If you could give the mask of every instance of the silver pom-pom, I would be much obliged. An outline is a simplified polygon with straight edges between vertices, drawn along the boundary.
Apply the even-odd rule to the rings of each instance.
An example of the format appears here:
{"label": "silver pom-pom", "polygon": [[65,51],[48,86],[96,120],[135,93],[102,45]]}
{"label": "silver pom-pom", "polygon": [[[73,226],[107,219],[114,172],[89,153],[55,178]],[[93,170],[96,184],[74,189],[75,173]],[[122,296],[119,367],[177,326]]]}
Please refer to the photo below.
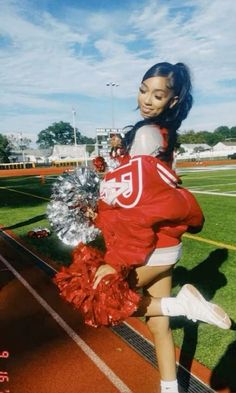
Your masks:
{"label": "silver pom-pom", "polygon": [[114,158],[106,157],[107,171],[112,171],[121,165],[119,161],[118,160]]}
{"label": "silver pom-pom", "polygon": [[60,176],[57,179],[53,186],[51,201],[47,208],[48,219],[54,231],[62,242],[73,247],[79,244],[80,242],[87,243],[95,239],[100,232],[100,230],[94,226],[91,220],[91,217],[96,210],[97,201],[99,196],[99,190],[100,180],[96,172],[86,167],[81,167],[73,171]]}

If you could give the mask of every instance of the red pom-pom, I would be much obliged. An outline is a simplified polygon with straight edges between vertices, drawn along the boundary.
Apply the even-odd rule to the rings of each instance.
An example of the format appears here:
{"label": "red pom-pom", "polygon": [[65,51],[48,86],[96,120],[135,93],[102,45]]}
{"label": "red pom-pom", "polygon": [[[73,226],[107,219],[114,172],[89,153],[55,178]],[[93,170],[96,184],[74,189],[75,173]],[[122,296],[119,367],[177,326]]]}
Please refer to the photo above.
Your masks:
{"label": "red pom-pom", "polygon": [[101,280],[96,289],[93,289],[93,285],[95,274],[99,266],[104,264],[103,253],[98,250],[88,246],[81,244],[73,251],[73,262],[68,268],[64,268],[55,276],[54,281],[58,287],[63,298],[74,305],[81,313],[84,317],[85,323],[91,326],[96,327],[103,325],[116,325],[130,316],[137,310],[138,304],[141,296],[136,292],[129,288],[128,284],[121,272],[107,275]]}
{"label": "red pom-pom", "polygon": [[92,162],[94,166],[96,171],[99,172],[105,172],[106,168],[106,162],[104,158],[100,156],[99,156],[94,159],[93,160]]}
{"label": "red pom-pom", "polygon": [[28,232],[27,236],[31,238],[38,238],[36,239],[47,237],[50,235],[50,231],[46,228],[36,228]]}

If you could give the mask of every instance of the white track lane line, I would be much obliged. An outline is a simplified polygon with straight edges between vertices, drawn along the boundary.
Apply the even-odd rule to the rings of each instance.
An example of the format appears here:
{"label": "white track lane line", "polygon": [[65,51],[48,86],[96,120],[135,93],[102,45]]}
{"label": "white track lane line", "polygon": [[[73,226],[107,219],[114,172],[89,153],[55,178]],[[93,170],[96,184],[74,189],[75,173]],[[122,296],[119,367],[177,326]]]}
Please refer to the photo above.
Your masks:
{"label": "white track lane line", "polygon": [[80,348],[98,368],[108,379],[121,393],[133,393],[129,388],[98,356],[77,334],[56,312],[28,283],[11,265],[1,254],[0,259],[2,262],[14,275],[31,294],[51,316],[61,327]]}
{"label": "white track lane line", "polygon": [[[50,265],[45,261],[40,258],[39,256],[34,253],[29,249],[26,247],[21,243],[9,234],[2,229],[4,228],[0,228],[0,233],[2,232],[3,234],[16,243],[22,248],[27,251],[27,253],[31,254],[33,256],[39,260],[46,266],[48,267],[56,273],[59,271],[57,270]],[[4,237],[1,238],[4,240]]]}

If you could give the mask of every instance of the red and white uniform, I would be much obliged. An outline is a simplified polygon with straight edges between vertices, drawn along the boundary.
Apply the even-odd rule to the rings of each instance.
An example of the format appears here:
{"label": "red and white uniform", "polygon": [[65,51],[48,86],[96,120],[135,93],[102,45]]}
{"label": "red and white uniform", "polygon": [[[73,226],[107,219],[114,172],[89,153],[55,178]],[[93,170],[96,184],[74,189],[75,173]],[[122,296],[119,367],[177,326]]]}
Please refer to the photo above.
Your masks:
{"label": "red and white uniform", "polygon": [[[126,157],[121,166],[107,173],[101,184],[101,193],[98,205],[98,215],[96,219],[96,224],[102,231],[106,246],[105,253],[90,246],[81,244],[76,247],[73,253],[73,263],[68,267],[64,267],[55,277],[54,281],[60,290],[61,296],[75,306],[83,315],[86,323],[92,326],[113,325],[118,323],[134,313],[138,306],[140,299],[140,294],[129,287],[126,277],[130,269],[146,264],[155,265],[159,264],[159,257],[166,262],[173,253],[172,259],[176,261],[181,235],[186,231],[198,232],[201,228],[204,220],[202,212],[194,196],[187,190],[178,186],[178,178],[173,170],[159,159],[155,157],[158,151],[163,148],[163,138],[158,127],[153,126],[148,129],[149,134],[142,127],[137,132],[131,151],[131,157]],[[94,290],[93,285],[97,268],[105,263],[109,264],[115,268],[118,273],[106,275]]]}
{"label": "red and white uniform", "polygon": [[169,247],[178,245],[182,234],[190,228],[200,229],[203,224],[203,214],[194,196],[188,190],[178,187],[178,177],[170,168],[157,158],[148,155],[132,157],[129,162],[106,174],[101,184],[101,192],[97,219],[96,224],[102,231],[107,249],[105,256],[105,262],[117,268],[140,265],[144,264],[148,256],[158,247]]}
{"label": "red and white uniform", "polygon": [[[179,180],[174,171],[171,170],[172,162],[164,163],[159,160],[152,160],[150,156],[157,156],[161,151],[165,151],[168,145],[168,131],[155,125],[148,125],[142,127],[137,130],[133,143],[130,150],[130,156],[131,160],[127,165],[123,165],[114,172],[107,174],[102,185],[101,196],[102,200],[112,207],[112,212],[114,212],[114,217],[108,217],[112,222],[110,229],[113,237],[117,237],[118,228],[124,224],[120,223],[113,208],[120,206],[120,208],[129,209],[134,207],[132,203],[128,204],[135,195],[142,195],[135,207],[132,213],[119,210],[119,216],[124,215],[129,218],[129,227],[132,232],[132,221],[138,220],[142,217],[135,217],[136,213],[146,217],[150,209],[150,205],[147,209],[147,202],[144,197],[148,195],[151,206],[154,210],[155,214],[161,214],[157,218],[154,214],[154,220],[149,228],[147,228],[148,222],[144,225],[146,229],[142,228],[140,234],[141,234],[140,243],[144,244],[144,232],[148,232],[155,242],[155,247],[151,253],[149,244],[147,251],[145,264],[152,266],[175,264],[181,255],[182,249],[181,237],[184,232],[193,230],[181,214],[180,210],[185,208],[187,203],[187,210],[192,209],[197,216],[197,220],[193,224],[195,233],[201,230],[204,220],[201,210],[192,194],[186,190],[179,187],[178,184]],[[172,210],[180,216],[178,221],[172,214]],[[103,204],[100,202],[100,213],[105,210]],[[114,203],[115,193],[119,193],[116,203]],[[111,263],[110,253],[108,252],[107,262]],[[142,156],[139,160],[135,157]],[[108,220],[105,226],[109,226]],[[131,235],[129,239],[132,244]],[[123,200],[125,203],[118,202]],[[127,243],[125,247],[129,247]],[[139,250],[141,258],[141,250]],[[139,207],[140,211],[137,213]]]}
{"label": "red and white uniform", "polygon": [[[156,248],[146,262],[146,265],[153,266],[175,264],[180,259],[182,252],[181,236],[187,229],[187,227],[182,225],[178,226],[173,222],[171,227],[160,226],[156,226],[157,236]],[[147,154],[155,156],[167,149],[168,143],[168,130],[164,128],[161,128],[156,125],[146,125],[137,130],[131,149],[131,156],[137,154]],[[173,169],[173,159],[165,164],[171,169]]]}

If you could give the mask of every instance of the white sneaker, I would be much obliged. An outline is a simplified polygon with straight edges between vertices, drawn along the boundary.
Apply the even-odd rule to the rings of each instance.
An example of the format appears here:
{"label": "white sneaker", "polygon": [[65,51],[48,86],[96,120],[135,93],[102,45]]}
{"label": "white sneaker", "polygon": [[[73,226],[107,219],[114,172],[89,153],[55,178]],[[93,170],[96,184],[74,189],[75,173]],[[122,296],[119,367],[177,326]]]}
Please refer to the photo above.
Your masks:
{"label": "white sneaker", "polygon": [[231,326],[231,321],[229,317],[221,307],[215,304],[208,302],[195,287],[189,284],[185,284],[181,289],[176,297],[179,303],[183,306],[186,313],[186,317],[196,322],[197,320],[205,322],[209,324],[217,326],[223,329],[229,329]]}

